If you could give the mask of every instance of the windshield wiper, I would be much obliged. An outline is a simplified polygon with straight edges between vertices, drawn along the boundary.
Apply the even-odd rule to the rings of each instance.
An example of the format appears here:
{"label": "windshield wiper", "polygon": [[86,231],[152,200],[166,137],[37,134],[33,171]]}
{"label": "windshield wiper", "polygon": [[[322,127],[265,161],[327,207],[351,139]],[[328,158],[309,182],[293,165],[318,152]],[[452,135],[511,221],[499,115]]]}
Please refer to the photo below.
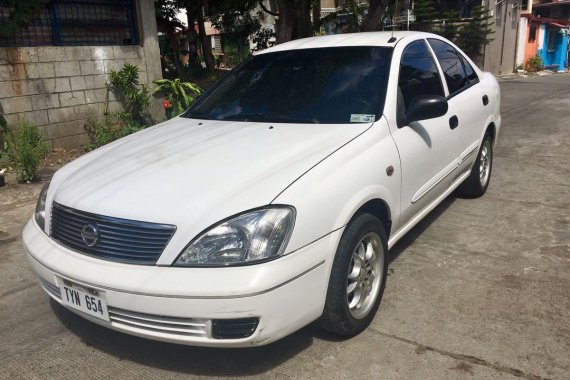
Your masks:
{"label": "windshield wiper", "polygon": [[214,117],[207,113],[205,113],[195,112],[185,113],[184,117],[191,118],[201,119],[210,120],[216,120]]}
{"label": "windshield wiper", "polygon": [[277,123],[298,123],[317,124],[321,122],[317,119],[299,119],[291,117],[283,116],[278,116],[259,114],[235,114],[222,117],[221,120],[236,121],[243,121]]}

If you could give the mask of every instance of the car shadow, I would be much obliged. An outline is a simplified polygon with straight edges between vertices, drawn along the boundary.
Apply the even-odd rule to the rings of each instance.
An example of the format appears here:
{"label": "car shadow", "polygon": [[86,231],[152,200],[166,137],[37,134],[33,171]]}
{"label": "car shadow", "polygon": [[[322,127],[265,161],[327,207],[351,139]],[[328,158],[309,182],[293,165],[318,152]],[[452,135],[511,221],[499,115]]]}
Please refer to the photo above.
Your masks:
{"label": "car shadow", "polygon": [[296,356],[313,344],[313,339],[317,332],[315,327],[311,325],[306,327],[287,337],[266,346],[247,348],[218,348],[196,347],[168,343],[149,340],[111,330],[93,323],[73,313],[50,298],[50,305],[54,313],[63,325],[86,345],[93,347],[114,357],[119,361],[126,360],[142,365],[186,374],[208,376],[253,376],[265,373]]}
{"label": "car shadow", "polygon": [[454,192],[440,203],[440,204],[427,215],[395,244],[391,249],[388,256],[388,263],[389,265],[397,259],[418,237],[422,235],[425,230],[436,220],[455,202],[458,197],[456,193]]}

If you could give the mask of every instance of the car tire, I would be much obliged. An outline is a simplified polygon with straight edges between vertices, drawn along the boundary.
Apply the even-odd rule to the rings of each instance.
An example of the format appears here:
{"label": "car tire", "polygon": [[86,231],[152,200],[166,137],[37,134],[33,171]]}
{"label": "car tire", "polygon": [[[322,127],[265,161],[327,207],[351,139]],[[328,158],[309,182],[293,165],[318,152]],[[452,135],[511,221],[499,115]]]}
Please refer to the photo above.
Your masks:
{"label": "car tire", "polygon": [[479,197],[485,194],[490,183],[493,161],[493,141],[488,133],[483,140],[477,157],[472,167],[470,175],[464,183],[459,188],[461,194],[468,197],[474,198]]}
{"label": "car tire", "polygon": [[366,329],[373,319],[381,301],[385,287],[387,271],[387,238],[382,224],[379,219],[368,213],[358,215],[349,223],[340,240],[331,271],[324,310],[317,324],[322,328],[339,336],[348,337],[354,336]]}

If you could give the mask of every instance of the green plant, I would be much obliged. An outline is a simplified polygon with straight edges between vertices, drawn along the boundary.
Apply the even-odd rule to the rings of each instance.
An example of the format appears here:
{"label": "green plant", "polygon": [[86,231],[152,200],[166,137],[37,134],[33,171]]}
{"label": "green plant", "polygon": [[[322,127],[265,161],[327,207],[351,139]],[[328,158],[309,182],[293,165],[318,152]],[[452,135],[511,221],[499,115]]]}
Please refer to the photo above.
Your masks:
{"label": "green plant", "polygon": [[459,11],[449,11],[443,13],[443,18],[437,22],[438,30],[435,30],[434,32],[451,41],[456,42],[459,31]]}
{"label": "green plant", "polygon": [[163,103],[168,118],[171,118],[180,114],[190,107],[196,96],[204,92],[203,90],[195,84],[188,82],[183,82],[178,79],[171,80],[165,79],[153,81],[158,87],[154,89],[153,94],[156,94],[160,93],[164,95],[166,99]]}
{"label": "green plant", "polygon": [[108,115],[102,121],[92,121],[85,126],[85,128],[90,138],[91,142],[85,146],[86,151],[91,151],[116,140],[144,129],[143,125],[138,124],[131,119],[129,113],[117,113]]}
{"label": "green plant", "polygon": [[433,21],[439,17],[439,14],[436,9],[434,0],[415,0],[414,7],[413,11],[416,17],[414,28],[423,31],[431,31]]}
{"label": "green plant", "polygon": [[490,27],[492,24],[488,21],[493,17],[489,15],[489,10],[482,6],[476,6],[472,8],[471,16],[462,27],[461,26],[458,32],[458,38],[456,42],[461,49],[471,58],[475,60],[477,57],[481,56],[483,47],[493,40],[490,36],[495,32]]}
{"label": "green plant", "polygon": [[151,95],[148,86],[139,84],[139,69],[136,65],[125,64],[121,70],[117,71],[112,70],[110,77],[111,83],[113,90],[121,100],[126,111],[134,122],[146,125],[150,125],[150,118],[148,112],[148,108],[150,104]]}
{"label": "green plant", "polygon": [[534,72],[539,71],[544,69],[544,65],[541,56],[537,54],[537,55],[530,57],[529,58],[526,66],[528,71]]}
{"label": "green plant", "polygon": [[263,28],[252,35],[252,41],[255,46],[252,50],[254,52],[264,50],[271,47],[275,44],[276,33],[271,29],[267,28]]}
{"label": "green plant", "polygon": [[9,159],[15,167],[17,177],[20,182],[35,181],[38,177],[38,167],[42,160],[47,154],[48,149],[46,143],[42,141],[42,138],[36,126],[27,121],[20,121],[15,127],[8,127],[6,135],[7,153]]}

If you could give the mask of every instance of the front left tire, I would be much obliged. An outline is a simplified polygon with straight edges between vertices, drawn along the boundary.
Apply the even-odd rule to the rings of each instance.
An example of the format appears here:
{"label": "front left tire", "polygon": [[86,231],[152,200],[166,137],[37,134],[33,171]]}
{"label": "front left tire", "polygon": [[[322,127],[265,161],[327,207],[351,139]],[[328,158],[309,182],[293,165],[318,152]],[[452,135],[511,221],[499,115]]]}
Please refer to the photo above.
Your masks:
{"label": "front left tire", "polygon": [[369,213],[364,213],[357,216],[350,222],[342,236],[336,253],[331,272],[324,311],[318,323],[325,330],[344,337],[350,337],[358,334],[368,327],[375,315],[383,295],[386,281],[387,269],[387,238],[382,224],[379,219]]}

